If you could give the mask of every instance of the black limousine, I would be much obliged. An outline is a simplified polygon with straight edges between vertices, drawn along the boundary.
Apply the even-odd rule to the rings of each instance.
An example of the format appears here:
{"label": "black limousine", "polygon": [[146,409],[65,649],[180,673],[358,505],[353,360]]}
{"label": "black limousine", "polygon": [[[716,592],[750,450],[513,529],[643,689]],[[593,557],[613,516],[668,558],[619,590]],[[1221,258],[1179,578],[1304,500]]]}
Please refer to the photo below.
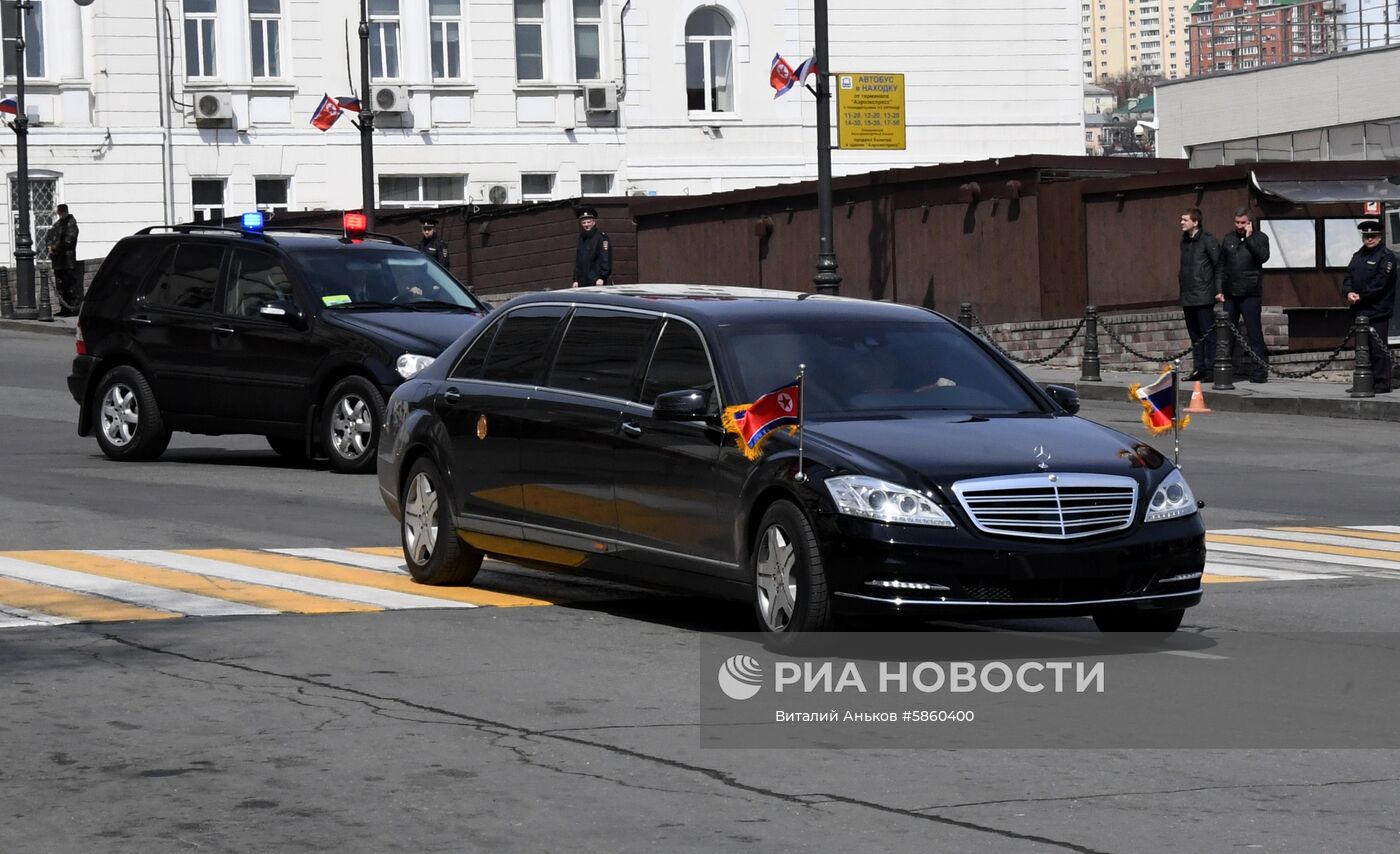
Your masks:
{"label": "black limousine", "polygon": [[[392,394],[379,446],[378,475],[382,499],[400,524],[406,566],[417,581],[432,584],[469,584],[487,554],[526,564],[749,600],[764,631],[822,631],[844,614],[898,613],[966,619],[1040,615],[1090,615],[1102,631],[1174,631],[1200,595],[1206,545],[1196,500],[1180,472],[1159,452],[1134,438],[1076,416],[1078,398],[1070,388],[1040,388],[994,349],[936,312],[910,306],[764,290],[682,285],[636,285],[532,294],[509,303]],[[791,416],[747,449],[755,411]],[[743,436],[725,427],[751,403]],[[801,367],[800,403],[791,394],[773,390],[790,388]]]}

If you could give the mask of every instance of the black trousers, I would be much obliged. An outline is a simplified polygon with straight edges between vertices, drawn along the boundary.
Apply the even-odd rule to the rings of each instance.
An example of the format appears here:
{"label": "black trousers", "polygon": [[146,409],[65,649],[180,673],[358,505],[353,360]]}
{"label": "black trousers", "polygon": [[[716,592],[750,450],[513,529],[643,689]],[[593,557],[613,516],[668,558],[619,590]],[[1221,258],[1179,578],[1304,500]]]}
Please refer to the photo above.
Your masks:
{"label": "black trousers", "polygon": [[1214,332],[1214,312],[1213,305],[1184,306],[1183,311],[1187,328],[1192,344],[1192,352],[1193,371],[1209,373],[1213,372],[1215,359],[1216,339]]}
{"label": "black trousers", "polygon": [[[1267,353],[1263,339],[1261,312],[1262,297],[1258,296],[1227,296],[1224,304],[1226,316],[1230,323],[1238,328],[1242,317],[1244,324],[1244,328],[1250,349],[1259,361],[1251,360],[1248,369],[1251,377],[1260,378],[1267,376]],[[1235,352],[1236,340],[1231,340],[1231,354]]]}
{"label": "black trousers", "polygon": [[1389,323],[1389,318],[1381,320],[1372,320],[1370,324],[1369,349],[1374,380],[1375,391],[1385,391],[1392,388],[1392,381],[1393,364],[1387,339]]}
{"label": "black trousers", "polygon": [[79,268],[69,268],[67,269],[54,269],[53,273],[55,280],[56,290],[62,310],[75,312],[82,300],[83,296],[81,274]]}

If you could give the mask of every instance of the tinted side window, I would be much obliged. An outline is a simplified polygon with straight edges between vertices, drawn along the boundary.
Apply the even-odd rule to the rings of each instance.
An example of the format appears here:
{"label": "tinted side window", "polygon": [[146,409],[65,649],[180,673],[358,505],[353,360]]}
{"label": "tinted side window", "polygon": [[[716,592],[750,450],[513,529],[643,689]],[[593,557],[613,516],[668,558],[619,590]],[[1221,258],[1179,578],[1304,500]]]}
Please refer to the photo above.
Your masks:
{"label": "tinted side window", "polygon": [[497,332],[501,325],[497,323],[492,325],[481,334],[470,346],[450,372],[450,377],[458,379],[476,379],[481,377],[487,356]]}
{"label": "tinted side window", "polygon": [[624,399],[631,398],[633,380],[657,322],[655,317],[614,312],[579,309],[575,314],[566,331],[548,381],[552,387]]}
{"label": "tinted side window", "polygon": [[103,265],[88,294],[88,300],[103,300],[110,294],[119,294],[129,298],[158,265],[161,254],[174,251],[170,245],[152,240],[134,240],[127,242],[119,243]]}
{"label": "tinted side window", "polygon": [[240,249],[234,249],[230,260],[228,286],[226,290],[223,305],[224,313],[256,318],[262,306],[278,300],[294,300],[294,290],[291,282],[281,263],[274,257],[263,253]]}
{"label": "tinted side window", "polygon": [[698,389],[710,394],[712,408],[718,403],[714,393],[715,382],[702,341],[694,329],[680,321],[668,320],[651,361],[643,386],[641,403],[652,404],[660,393],[685,389]]}
{"label": "tinted side window", "polygon": [[212,308],[217,287],[220,265],[224,250],[221,246],[191,243],[179,245],[173,260],[156,275],[144,296],[148,305],[199,310],[208,310]]}
{"label": "tinted side window", "polygon": [[562,306],[518,309],[506,317],[497,332],[483,371],[483,379],[511,383],[534,383],[538,379],[547,351],[565,311]]}

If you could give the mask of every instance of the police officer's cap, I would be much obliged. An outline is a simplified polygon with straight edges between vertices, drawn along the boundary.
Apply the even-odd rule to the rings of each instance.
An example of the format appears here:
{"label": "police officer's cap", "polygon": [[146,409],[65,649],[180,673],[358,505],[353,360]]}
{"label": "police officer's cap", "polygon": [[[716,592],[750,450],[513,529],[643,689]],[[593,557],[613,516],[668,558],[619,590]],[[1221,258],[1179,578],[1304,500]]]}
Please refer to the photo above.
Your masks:
{"label": "police officer's cap", "polygon": [[437,218],[429,216],[424,216],[420,218],[421,224],[426,227],[435,227],[439,224]]}
{"label": "police officer's cap", "polygon": [[580,207],[576,209],[576,216],[580,219],[586,218],[597,219],[597,212],[595,208],[591,207]]}
{"label": "police officer's cap", "polygon": [[1379,220],[1363,220],[1356,225],[1362,235],[1378,235],[1383,233],[1383,226]]}

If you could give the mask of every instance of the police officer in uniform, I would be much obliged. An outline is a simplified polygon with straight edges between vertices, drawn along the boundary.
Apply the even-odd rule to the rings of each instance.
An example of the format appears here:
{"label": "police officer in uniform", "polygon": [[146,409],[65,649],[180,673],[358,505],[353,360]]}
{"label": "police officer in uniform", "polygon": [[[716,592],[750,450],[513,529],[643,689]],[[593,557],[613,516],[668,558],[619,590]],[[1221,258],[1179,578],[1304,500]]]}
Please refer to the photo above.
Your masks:
{"label": "police officer in uniform", "polygon": [[423,217],[421,221],[423,236],[418,246],[419,250],[439,263],[444,269],[448,268],[448,254],[446,243],[438,233],[438,219],[431,217]]}
{"label": "police officer in uniform", "polygon": [[1393,313],[1397,282],[1397,259],[1395,254],[1384,245],[1382,223],[1377,220],[1364,220],[1357,225],[1364,244],[1351,258],[1341,288],[1354,315],[1366,316],[1371,331],[1369,341],[1374,380],[1374,391],[1378,393],[1390,392],[1392,388],[1392,363],[1387,342],[1388,326]]}
{"label": "police officer in uniform", "polygon": [[577,210],[580,227],[580,232],[573,275],[572,287],[608,285],[612,267],[610,240],[606,233],[597,228],[597,211],[590,207],[582,207]]}

